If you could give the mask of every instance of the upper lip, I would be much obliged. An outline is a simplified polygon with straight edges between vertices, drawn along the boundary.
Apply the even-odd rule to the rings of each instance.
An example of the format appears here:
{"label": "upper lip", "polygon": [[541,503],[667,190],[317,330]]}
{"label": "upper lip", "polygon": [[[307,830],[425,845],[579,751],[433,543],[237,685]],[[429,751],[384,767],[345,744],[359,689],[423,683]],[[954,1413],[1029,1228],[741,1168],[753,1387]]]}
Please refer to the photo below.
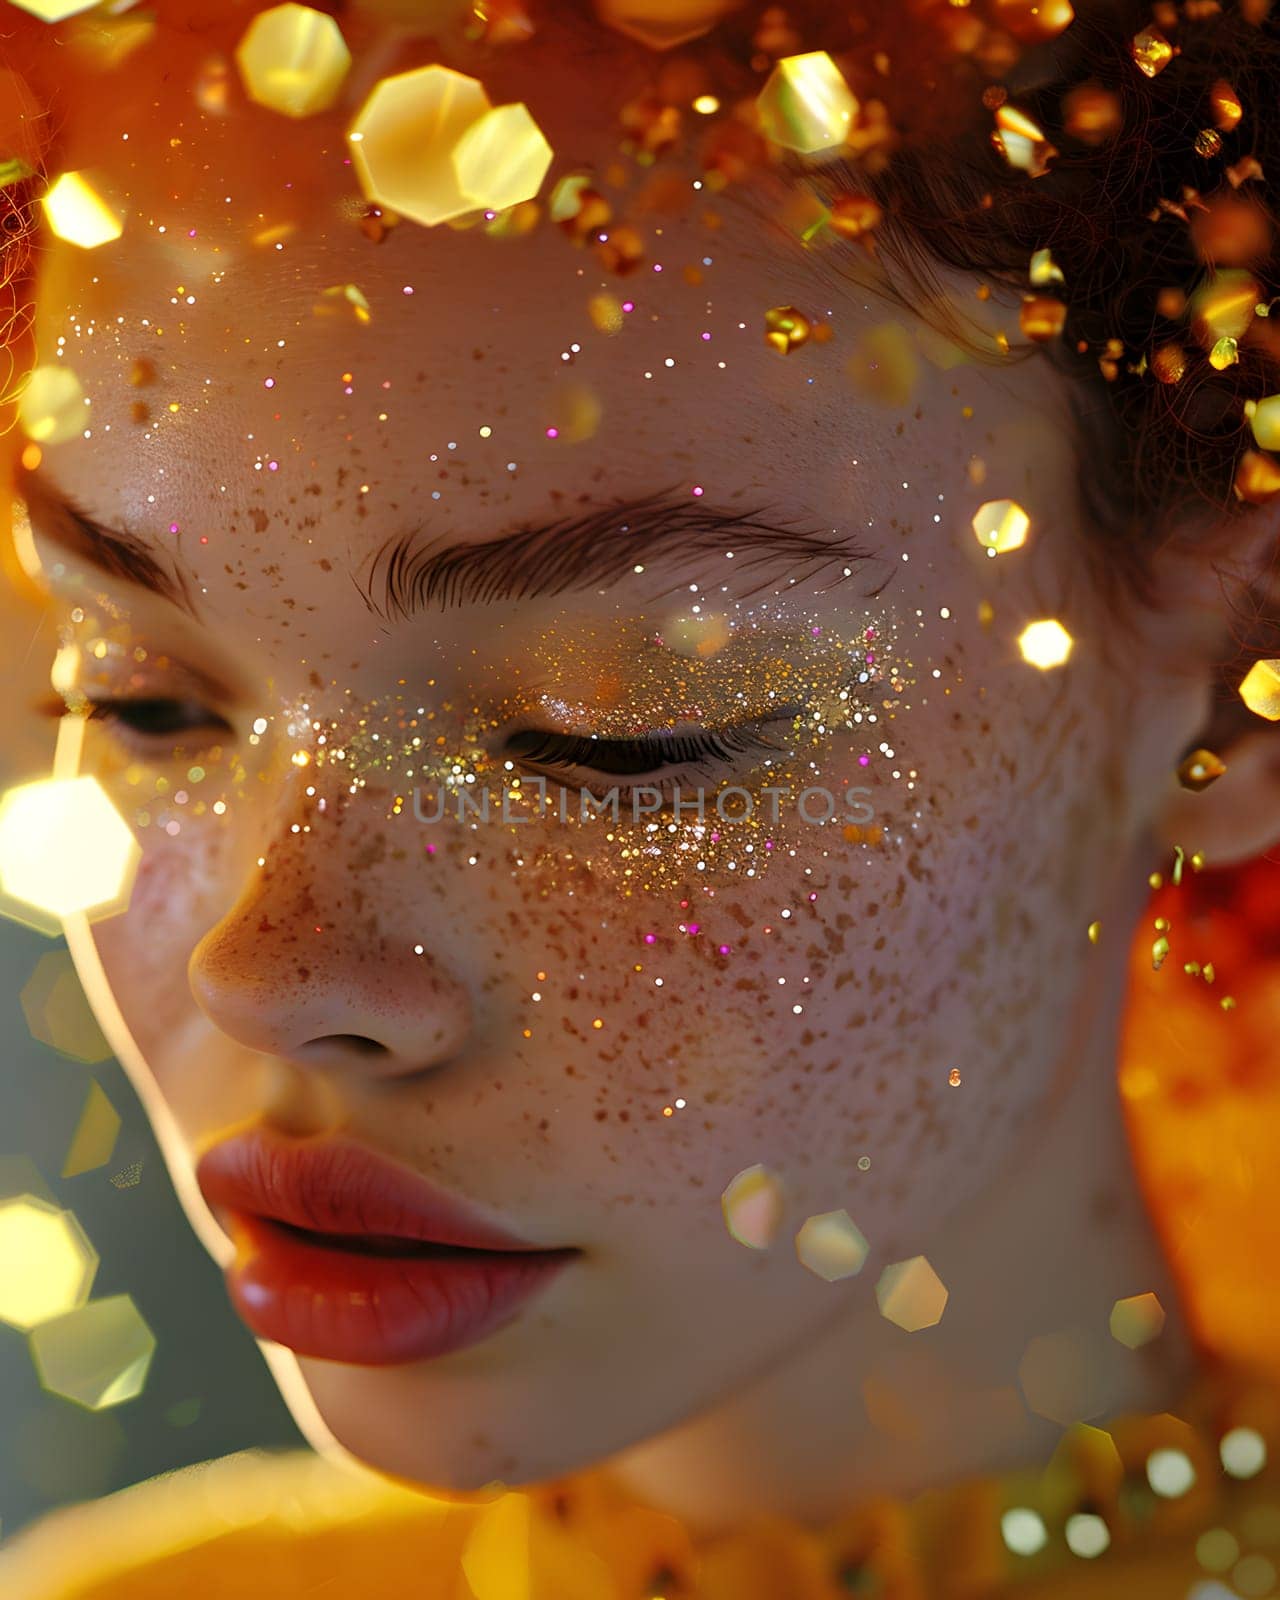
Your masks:
{"label": "upper lip", "polygon": [[383,1234],[453,1246],[502,1251],[533,1251],[542,1249],[475,1214],[462,1202],[412,1172],[346,1140],[283,1140],[257,1129],[214,1145],[199,1158],[195,1178],[207,1202],[268,1217],[316,1232],[357,1235]]}

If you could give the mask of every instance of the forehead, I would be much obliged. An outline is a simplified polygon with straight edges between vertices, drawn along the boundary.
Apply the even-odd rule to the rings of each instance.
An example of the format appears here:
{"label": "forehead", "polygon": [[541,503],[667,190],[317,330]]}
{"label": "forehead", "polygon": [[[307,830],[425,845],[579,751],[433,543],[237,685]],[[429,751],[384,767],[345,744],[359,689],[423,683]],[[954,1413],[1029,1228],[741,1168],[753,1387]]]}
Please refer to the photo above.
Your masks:
{"label": "forehead", "polygon": [[[524,237],[402,220],[375,243],[344,135],[354,109],[297,122],[236,102],[222,118],[198,111],[190,84],[201,60],[190,48],[164,72],[136,75],[126,95],[71,106],[62,165],[87,169],[126,218],[121,239],[89,252],[53,239],[41,265],[37,306],[39,360],[70,364],[90,397],[91,437],[48,449],[49,471],[86,506],[149,537],[236,517],[253,530],[288,505],[290,525],[310,541],[327,536],[326,517],[340,512],[345,534],[371,550],[400,525],[408,504],[431,507],[442,537],[493,537],[489,511],[514,520],[587,490],[634,495],[682,479],[716,497],[771,487],[777,474],[764,449],[796,461],[823,448],[823,408],[814,404],[817,346],[786,359],[765,344],[766,312],[795,300],[816,321],[829,313],[829,295],[799,247],[735,198],[710,194],[691,155],[647,167],[622,153],[619,107],[643,92],[656,67],[646,51],[596,48],[586,74],[580,52],[534,44],[485,64],[483,81],[492,104],[524,100],[555,151],[539,224]],[[643,241],[636,269],[619,275],[545,214],[558,178],[586,174],[614,211],[600,233],[625,224]],[[366,89],[397,62],[376,53],[360,67]]]}

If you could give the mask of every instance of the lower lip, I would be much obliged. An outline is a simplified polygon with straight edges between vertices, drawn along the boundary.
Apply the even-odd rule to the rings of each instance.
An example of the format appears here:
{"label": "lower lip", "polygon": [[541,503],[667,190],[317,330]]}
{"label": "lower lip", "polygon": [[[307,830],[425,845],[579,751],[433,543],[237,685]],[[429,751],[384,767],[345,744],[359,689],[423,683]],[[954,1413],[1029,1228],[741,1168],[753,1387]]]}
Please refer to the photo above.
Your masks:
{"label": "lower lip", "polygon": [[238,1254],[226,1273],[229,1294],[239,1315],[256,1336],[290,1347],[299,1355],[358,1365],[388,1365],[437,1357],[479,1342],[514,1319],[523,1305],[551,1282],[578,1251],[494,1252],[485,1250],[439,1257],[368,1255],[312,1241],[261,1216],[236,1211],[230,1214]]}

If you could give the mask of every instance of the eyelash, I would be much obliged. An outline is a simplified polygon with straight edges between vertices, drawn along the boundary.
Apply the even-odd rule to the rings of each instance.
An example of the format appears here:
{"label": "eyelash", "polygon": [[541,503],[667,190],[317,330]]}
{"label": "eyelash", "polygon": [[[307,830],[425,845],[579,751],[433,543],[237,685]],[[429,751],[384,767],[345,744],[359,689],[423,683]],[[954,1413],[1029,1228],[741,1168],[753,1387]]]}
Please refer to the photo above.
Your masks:
{"label": "eyelash", "polygon": [[[124,741],[150,748],[159,742],[173,742],[176,735],[194,733],[202,729],[214,730],[221,735],[231,734],[232,729],[225,720],[198,702],[179,700],[171,697],[154,696],[148,697],[105,699],[84,699],[77,705],[69,705],[60,697],[51,698],[43,707],[51,716],[81,715],[88,721],[96,720],[111,725]],[[157,726],[155,722],[164,720],[163,712],[188,713],[181,719],[170,719],[169,726]]]}
{"label": "eyelash", "polygon": [[[511,736],[504,748],[505,757],[554,777],[569,777],[583,772],[606,778],[639,779],[659,775],[663,769],[696,767],[709,762],[731,763],[742,755],[784,755],[784,747],[760,735],[761,724],[735,726],[676,735],[649,735],[631,739],[601,739],[532,728]],[[797,712],[771,716],[768,724],[790,721]],[[611,755],[617,764],[606,764]]]}

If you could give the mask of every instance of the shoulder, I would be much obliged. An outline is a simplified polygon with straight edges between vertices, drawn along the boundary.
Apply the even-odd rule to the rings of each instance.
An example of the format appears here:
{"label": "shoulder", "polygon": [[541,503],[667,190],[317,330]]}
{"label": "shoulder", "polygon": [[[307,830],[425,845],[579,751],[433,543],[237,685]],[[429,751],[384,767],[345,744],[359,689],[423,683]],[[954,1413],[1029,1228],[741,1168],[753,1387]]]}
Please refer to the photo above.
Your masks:
{"label": "shoulder", "polygon": [[181,1592],[187,1600],[266,1593],[278,1600],[329,1590],[337,1597],[364,1592],[373,1578],[382,1594],[414,1593],[433,1572],[456,1572],[462,1547],[482,1508],[438,1499],[366,1470],[305,1451],[271,1452],[248,1450],[165,1474],[102,1498],[49,1512],[0,1548],[0,1593],[8,1600],[138,1600]]}

